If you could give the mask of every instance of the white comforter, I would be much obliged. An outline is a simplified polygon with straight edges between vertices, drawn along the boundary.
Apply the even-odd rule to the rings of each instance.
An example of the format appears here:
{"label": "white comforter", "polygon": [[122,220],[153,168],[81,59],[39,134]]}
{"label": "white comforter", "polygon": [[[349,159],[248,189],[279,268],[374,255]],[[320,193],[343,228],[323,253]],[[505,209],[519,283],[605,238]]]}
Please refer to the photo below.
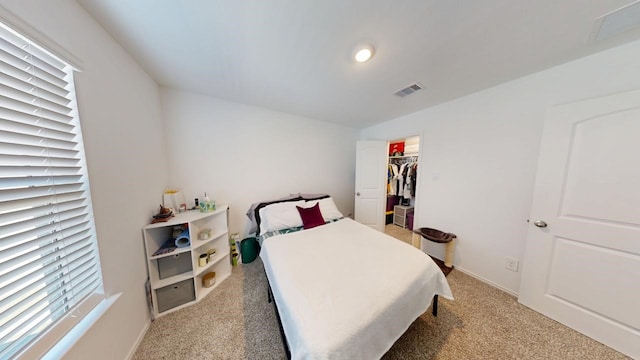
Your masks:
{"label": "white comforter", "polygon": [[407,329],[413,321],[427,310],[435,294],[450,299],[454,299],[445,277],[429,256],[411,246],[349,219],[345,219],[312,229],[270,237],[265,240],[260,254],[276,300],[282,323],[293,359],[379,359]]}

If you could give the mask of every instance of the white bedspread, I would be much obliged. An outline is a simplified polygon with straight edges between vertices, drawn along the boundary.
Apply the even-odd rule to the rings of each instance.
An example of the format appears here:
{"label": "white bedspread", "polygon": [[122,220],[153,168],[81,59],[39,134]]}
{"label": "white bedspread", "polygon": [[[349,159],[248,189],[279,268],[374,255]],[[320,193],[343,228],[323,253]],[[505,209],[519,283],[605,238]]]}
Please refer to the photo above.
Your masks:
{"label": "white bedspread", "polygon": [[379,359],[407,329],[413,321],[427,310],[435,294],[450,299],[454,299],[445,277],[428,255],[405,243],[346,218],[342,220],[311,229],[271,237],[265,240],[260,254],[276,300],[282,323],[293,359]]}

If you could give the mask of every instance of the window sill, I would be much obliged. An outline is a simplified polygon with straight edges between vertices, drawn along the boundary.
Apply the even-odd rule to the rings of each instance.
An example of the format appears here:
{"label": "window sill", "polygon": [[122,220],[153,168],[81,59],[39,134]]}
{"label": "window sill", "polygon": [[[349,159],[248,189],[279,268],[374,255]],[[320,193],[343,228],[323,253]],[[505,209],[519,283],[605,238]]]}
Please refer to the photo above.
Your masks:
{"label": "window sill", "polygon": [[42,360],[46,360],[61,359],[90,329],[115,303],[121,295],[123,293],[118,293],[102,300],[76,325],[59,341],[42,357]]}

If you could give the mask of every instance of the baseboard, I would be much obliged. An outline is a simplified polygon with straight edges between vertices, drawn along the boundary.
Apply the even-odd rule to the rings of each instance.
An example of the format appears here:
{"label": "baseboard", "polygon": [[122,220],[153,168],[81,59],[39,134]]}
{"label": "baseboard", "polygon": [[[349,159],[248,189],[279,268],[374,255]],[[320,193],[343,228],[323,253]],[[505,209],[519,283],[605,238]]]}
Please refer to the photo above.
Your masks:
{"label": "baseboard", "polygon": [[131,360],[136,351],[144,338],[149,329],[151,324],[151,320],[149,319],[145,326],[136,340],[136,341],[130,351],[126,359]]}
{"label": "baseboard", "polygon": [[505,288],[502,286],[496,283],[484,278],[465,269],[458,266],[454,265],[454,269],[460,271],[465,274],[470,276],[487,284],[517,298],[518,297],[518,293]]}

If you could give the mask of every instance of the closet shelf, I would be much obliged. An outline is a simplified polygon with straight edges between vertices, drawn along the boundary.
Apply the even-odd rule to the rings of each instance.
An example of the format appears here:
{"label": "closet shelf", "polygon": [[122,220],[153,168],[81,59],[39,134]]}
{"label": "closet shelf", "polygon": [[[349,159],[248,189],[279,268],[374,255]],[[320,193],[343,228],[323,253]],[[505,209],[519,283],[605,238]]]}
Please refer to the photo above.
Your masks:
{"label": "closet shelf", "polygon": [[420,156],[416,153],[417,154],[412,154],[397,156],[389,156],[390,159],[400,159],[416,157]]}

